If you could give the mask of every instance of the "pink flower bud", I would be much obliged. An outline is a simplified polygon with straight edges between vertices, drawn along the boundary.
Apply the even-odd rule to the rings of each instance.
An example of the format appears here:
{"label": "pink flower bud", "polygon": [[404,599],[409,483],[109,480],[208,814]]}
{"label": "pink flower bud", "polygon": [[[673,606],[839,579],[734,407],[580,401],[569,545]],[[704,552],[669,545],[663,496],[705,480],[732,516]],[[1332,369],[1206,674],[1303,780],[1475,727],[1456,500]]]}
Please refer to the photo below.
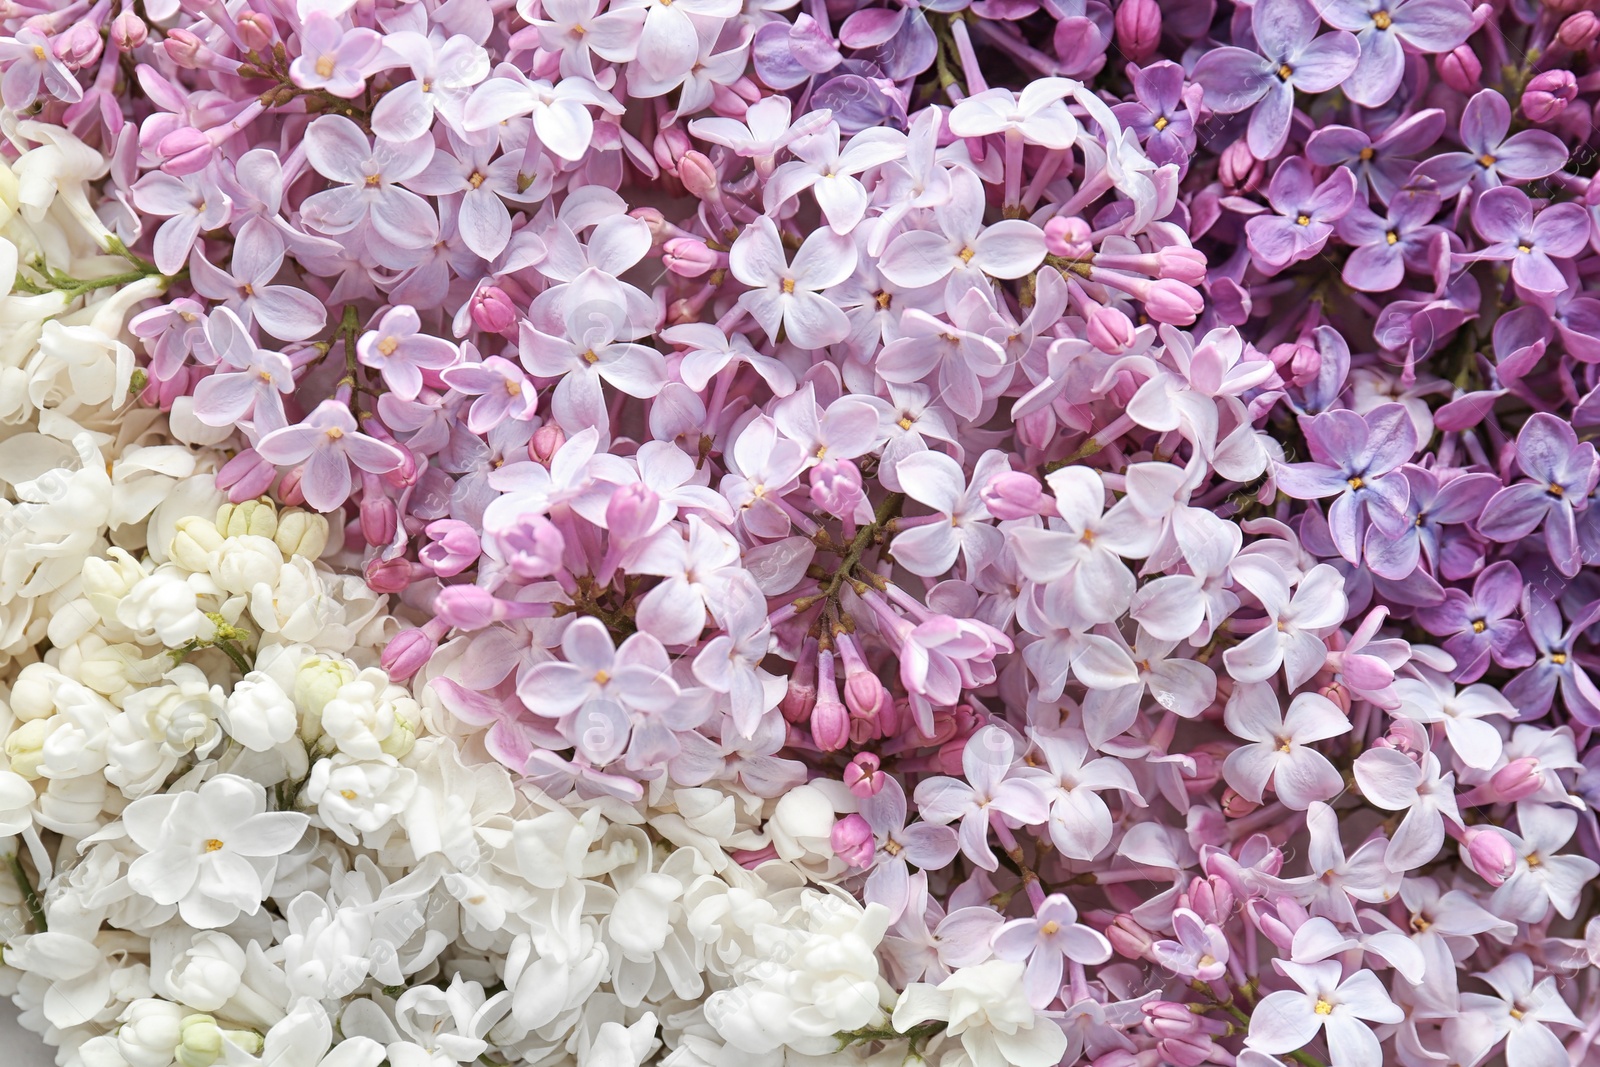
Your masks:
{"label": "pink flower bud", "polygon": [[885,691],[880,679],[870,671],[863,667],[847,671],[844,689],[844,701],[855,718],[871,721],[875,734],[877,729],[876,716]]}
{"label": "pink flower bud", "polygon": [[654,140],[652,148],[653,155],[660,168],[670,174],[677,175],[679,162],[689,152],[693,150],[693,143],[684,127],[680,125],[673,125],[661,130]]}
{"label": "pink flower bud", "polygon": [[559,425],[552,423],[546,423],[534,431],[529,441],[528,448],[530,458],[535,462],[548,467],[554,455],[566,442],[566,435]]}
{"label": "pink flower bud", "polygon": [[850,813],[839,819],[834,825],[830,833],[830,843],[836,856],[848,863],[851,867],[864,868],[870,865],[876,850],[876,844],[872,828],[860,814]]}
{"label": "pink flower bud", "polygon": [[1320,371],[1321,361],[1320,351],[1313,346],[1300,343],[1275,345],[1270,354],[1270,360],[1279,368],[1282,376],[1298,386],[1314,381]]}
{"label": "pink flower bud", "polygon": [[1084,338],[1102,352],[1113,355],[1121,354],[1134,343],[1135,333],[1133,324],[1126,314],[1115,308],[1101,306],[1096,308],[1090,313]]}
{"label": "pink flower bud", "polygon": [[262,13],[248,10],[240,13],[236,23],[242,43],[247,49],[260,53],[266,53],[270,51],[277,36],[272,18]]}
{"label": "pink flower bud", "polygon": [[1144,1017],[1143,1024],[1147,1032],[1158,1038],[1180,1038],[1199,1033],[1199,1023],[1203,1016],[1196,1015],[1186,1003],[1156,1000],[1144,1004],[1140,1010]]}
{"label": "pink flower bud", "polygon": [[1481,87],[1482,65],[1475,53],[1468,45],[1464,44],[1451,51],[1436,57],[1435,62],[1440,79],[1450,88],[1462,93],[1472,93]]}
{"label": "pink flower bud", "polygon": [[200,58],[206,49],[203,41],[191,31],[179,27],[167,30],[162,45],[171,60],[180,68],[191,69],[198,69],[200,65]]}
{"label": "pink flower bud", "polygon": [[1207,922],[1220,925],[1230,917],[1235,900],[1233,891],[1226,881],[1214,877],[1194,878],[1188,891],[1189,902],[1187,906]]}
{"label": "pink flower bud", "polygon": [[52,47],[56,56],[71,69],[78,70],[95,63],[102,54],[104,41],[96,24],[86,19],[75,22],[53,40]]}
{"label": "pink flower bud", "polygon": [[376,557],[368,561],[364,569],[364,576],[367,583],[374,591],[389,594],[400,593],[410,586],[413,579],[413,570],[411,562],[403,557],[387,560]]}
{"label": "pink flower bud", "polygon": [[1494,773],[1488,783],[1498,802],[1514,802],[1532,795],[1543,787],[1544,781],[1539,761],[1532,757],[1522,757],[1511,761]]}
{"label": "pink flower bud", "polygon": [[266,492],[278,475],[277,467],[264,459],[252,449],[246,449],[223,464],[215,478],[218,488],[226,492],[231,503],[239,503],[259,497]]}
{"label": "pink flower bud", "polygon": [[1353,703],[1353,697],[1348,687],[1341,682],[1334,681],[1320,688],[1319,692],[1339,708],[1347,717],[1350,713]]}
{"label": "pink flower bud", "polygon": [[608,502],[605,515],[607,528],[613,544],[625,545],[641,540],[654,530],[660,517],[660,500],[658,495],[644,482],[636,482],[616,490]]}
{"label": "pink flower bud", "polygon": [[701,240],[688,238],[673,238],[664,243],[662,261],[668,271],[681,277],[692,278],[700,277],[715,269],[719,262],[719,254],[713,251]]}
{"label": "pink flower bud", "polygon": [[1583,10],[1572,14],[1564,20],[1556,36],[1562,45],[1574,51],[1582,52],[1591,48],[1600,37],[1600,19],[1593,11]]}
{"label": "pink flower bud", "polygon": [[811,733],[817,747],[826,752],[835,751],[844,747],[849,738],[850,719],[848,710],[843,703],[833,700],[818,699],[812,709],[810,716]]}
{"label": "pink flower bud", "polygon": [[398,512],[393,500],[384,495],[364,491],[361,498],[359,509],[360,527],[364,540],[371,546],[385,546],[393,541],[399,525]]}
{"label": "pink flower bud", "polygon": [[707,156],[697,151],[689,151],[684,154],[678,164],[678,175],[688,193],[698,199],[709,201],[719,200],[721,196],[718,173],[715,167]]}
{"label": "pink flower bud", "polygon": [[886,777],[881,770],[881,764],[878,756],[869,752],[861,752],[856,755],[844,770],[842,777],[843,782],[853,795],[862,799],[877,795],[885,785]]}
{"label": "pink flower bud", "polygon": [[1250,152],[1247,141],[1242,138],[1225,148],[1218,158],[1218,179],[1227,191],[1237,193],[1254,191],[1265,178],[1265,164]]}
{"label": "pink flower bud", "polygon": [[433,603],[434,614],[453,628],[464,631],[474,631],[487,627],[502,617],[499,608],[500,602],[487,591],[474,585],[452,585],[440,590]]}
{"label": "pink flower bud", "polygon": [[825,459],[810,470],[810,497],[816,506],[835,516],[849,515],[865,497],[861,474],[852,460]]}
{"label": "pink flower bud", "polygon": [[1578,97],[1577,81],[1570,70],[1558,69],[1540,73],[1530,81],[1521,98],[1521,107],[1524,114],[1534,123],[1545,123],[1554,120]]}
{"label": "pink flower bud", "polygon": [[468,524],[459,520],[443,519],[428,524],[424,531],[431,541],[419,551],[419,560],[439,577],[452,577],[459,574],[477,560],[481,552],[481,543],[477,532]]}
{"label": "pink flower bud", "polygon": [[283,476],[279,484],[278,496],[281,503],[288,506],[297,507],[305,504],[305,498],[301,486],[305,471],[303,463],[289,469]]}
{"label": "pink flower bud", "polygon": [[1045,223],[1044,230],[1048,250],[1051,254],[1074,259],[1085,258],[1094,252],[1091,240],[1092,229],[1083,218],[1054,216]]}
{"label": "pink flower bud", "polygon": [[1029,413],[1016,422],[1016,431],[1019,442],[1026,447],[1036,449],[1043,449],[1053,440],[1056,430],[1056,419],[1049,409],[1044,409]]}
{"label": "pink flower bud", "polygon": [[424,629],[419,627],[401,631],[386,644],[380,660],[381,664],[395,681],[402,681],[411,677],[427,663],[436,649],[436,640]]}
{"label": "pink flower bud", "polygon": [[1196,287],[1206,280],[1207,273],[1207,261],[1203,252],[1190,247],[1170,246],[1159,249],[1156,254],[1159,277],[1174,279]]}
{"label": "pink flower bud", "polygon": [[513,525],[494,534],[502,557],[517,575],[526,579],[544,578],[559,572],[563,566],[565,542],[560,530],[543,515],[524,515]]}
{"label": "pink flower bud", "polygon": [[489,333],[502,334],[512,329],[517,321],[517,310],[509,295],[498,286],[488,285],[480,288],[473,294],[470,304],[470,314],[475,327]]}
{"label": "pink flower bud", "polygon": [[1517,854],[1507,838],[1501,832],[1481,826],[1467,829],[1462,839],[1466,846],[1466,859],[1468,866],[1491,886],[1498,888],[1516,871]]}
{"label": "pink flower bud", "polygon": [[892,738],[900,735],[904,725],[910,719],[910,710],[905,700],[894,698],[886,687],[883,691],[876,714],[880,737]]}
{"label": "pink flower bud", "polygon": [[1162,27],[1162,18],[1160,8],[1156,0],[1124,0],[1117,8],[1114,18],[1115,35],[1118,46],[1125,56],[1134,63],[1143,65],[1154,54],[1159,44]]}
{"label": "pink flower bud", "polygon": [[1215,1048],[1213,1040],[1209,1035],[1197,1034],[1180,1038],[1165,1038],[1158,1042],[1157,1048],[1160,1053],[1164,1064],[1170,1064],[1174,1067],[1200,1067],[1208,1062]]}
{"label": "pink flower bud", "polygon": [[1119,914],[1105,930],[1105,935],[1117,954],[1131,960],[1141,959],[1147,957],[1156,938],[1129,914]]}
{"label": "pink flower bud", "polygon": [[1257,809],[1260,805],[1241,796],[1230,787],[1223,794],[1221,805],[1224,814],[1230,818],[1239,818],[1249,814]]}
{"label": "pink flower bud", "polygon": [[1191,325],[1204,309],[1204,300],[1194,287],[1173,279],[1158,279],[1149,283],[1143,295],[1146,313],[1157,322],[1183,326]]}
{"label": "pink flower bud", "polygon": [[790,678],[785,694],[780,703],[780,710],[787,722],[796,725],[807,722],[817,701],[817,692],[814,681],[795,676]]}
{"label": "pink flower bud", "polygon": [[1002,520],[1013,520],[1046,513],[1053,508],[1053,500],[1046,496],[1040,483],[1034,476],[1022,471],[1004,471],[991,478],[981,491],[981,500],[993,516]]}
{"label": "pink flower bud", "polygon": [[144,45],[148,38],[148,25],[132,11],[128,10],[121,13],[112,22],[110,36],[115,47],[124,52],[130,52]]}

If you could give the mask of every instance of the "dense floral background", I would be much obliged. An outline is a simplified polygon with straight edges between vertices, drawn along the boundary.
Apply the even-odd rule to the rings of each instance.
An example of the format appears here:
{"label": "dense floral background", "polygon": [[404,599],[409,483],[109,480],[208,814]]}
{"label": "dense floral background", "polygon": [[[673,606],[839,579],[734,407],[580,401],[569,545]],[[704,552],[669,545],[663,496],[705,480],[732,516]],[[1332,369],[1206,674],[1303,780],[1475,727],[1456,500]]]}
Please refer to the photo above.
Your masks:
{"label": "dense floral background", "polygon": [[1593,141],[1600,18],[1585,0],[1114,0],[6,0],[0,22],[0,988],[66,1066],[447,1067],[452,1064],[709,1067],[1158,1067],[1555,1067],[1599,1064],[1600,670],[1600,192]]}

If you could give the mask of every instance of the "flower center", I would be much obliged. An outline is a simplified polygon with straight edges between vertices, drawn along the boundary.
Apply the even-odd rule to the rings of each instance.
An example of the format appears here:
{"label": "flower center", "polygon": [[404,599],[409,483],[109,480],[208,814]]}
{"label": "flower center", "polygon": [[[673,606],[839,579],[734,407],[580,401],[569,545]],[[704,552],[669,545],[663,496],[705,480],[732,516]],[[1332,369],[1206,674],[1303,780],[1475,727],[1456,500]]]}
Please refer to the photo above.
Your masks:
{"label": "flower center", "polygon": [[1565,665],[1568,659],[1566,652],[1555,652],[1550,655],[1551,663],[1555,665]]}
{"label": "flower center", "polygon": [[1478,161],[1479,165],[1487,169],[1493,167],[1497,161],[1496,157],[1488,152],[1478,157]]}
{"label": "flower center", "polygon": [[1432,923],[1421,915],[1416,915],[1412,917],[1410,925],[1416,933],[1422,933],[1431,928]]}
{"label": "flower center", "polygon": [[1529,868],[1536,868],[1542,865],[1542,861],[1537,853],[1532,853],[1524,859]]}
{"label": "flower center", "polygon": [[965,247],[957,254],[964,264],[969,264],[975,256],[975,250],[969,247]]}
{"label": "flower center", "polygon": [[1319,996],[1314,1006],[1314,1012],[1318,1015],[1327,1016],[1332,1014],[1334,1005],[1324,997]]}
{"label": "flower center", "polygon": [[1474,633],[1483,633],[1486,629],[1486,621],[1482,619],[1476,619],[1472,621],[1471,626]]}
{"label": "flower center", "polygon": [[1281,81],[1287,82],[1293,73],[1293,68],[1285,63],[1280,65],[1276,72],[1277,75]]}
{"label": "flower center", "polygon": [[600,670],[595,673],[593,680],[598,684],[603,686],[609,683],[610,677],[609,673],[604,670]]}
{"label": "flower center", "polygon": [[785,294],[793,294],[795,291],[795,281],[790,278],[784,278],[780,284],[781,291]]}
{"label": "flower center", "polygon": [[468,182],[473,189],[480,188],[486,179],[485,175],[475,169],[472,174],[468,177]]}
{"label": "flower center", "polygon": [[1296,221],[1299,226],[1308,226],[1311,220],[1309,215],[1301,213],[1297,216]]}
{"label": "flower center", "polygon": [[913,425],[913,420],[909,415],[904,415],[898,420],[897,424],[903,430],[909,431]]}
{"label": "flower center", "polygon": [[1368,146],[1360,150],[1359,155],[1359,159],[1364,162],[1369,162],[1375,158],[1375,148]]}
{"label": "flower center", "polygon": [[1292,750],[1292,738],[1277,737],[1278,745],[1277,751],[1284,753],[1290,753]]}
{"label": "flower center", "polygon": [[1392,23],[1392,19],[1389,13],[1385,10],[1380,10],[1372,14],[1373,23],[1375,27],[1380,30],[1385,30],[1389,29]]}
{"label": "flower center", "polygon": [[339,427],[335,426],[329,428],[326,432],[326,436],[331,440],[340,440],[344,435],[344,431]]}
{"label": "flower center", "polygon": [[884,846],[884,851],[892,857],[898,855],[902,850],[902,845],[892,839],[887,840]]}
{"label": "flower center", "polygon": [[346,789],[340,791],[340,796],[346,800],[352,802],[358,799],[358,794],[352,790]]}
{"label": "flower center", "polygon": [[392,336],[384,338],[377,346],[379,352],[386,357],[392,355],[397,349],[399,345],[398,339]]}
{"label": "flower center", "polygon": [[335,61],[333,57],[325,55],[318,59],[315,65],[316,72],[320,77],[327,78],[331,77],[335,69]]}
{"label": "flower center", "polygon": [[1364,481],[1362,477],[1358,476],[1355,476],[1348,479],[1348,484],[1352,490],[1358,490],[1364,487]]}
{"label": "flower center", "polygon": [[1056,921],[1052,920],[1045,923],[1041,926],[1041,933],[1047,936],[1056,934],[1061,928],[1060,923]]}
{"label": "flower center", "polygon": [[33,53],[36,59],[36,60],[43,61],[47,58],[47,51],[41,46],[35,45],[33,48]]}
{"label": "flower center", "polygon": [[519,396],[522,390],[521,384],[515,380],[507,379],[505,382],[505,388],[509,396]]}
{"label": "flower center", "polygon": [[1524,1011],[1517,1007],[1513,1007],[1509,1009],[1509,1013],[1512,1019],[1519,1021],[1523,1018],[1525,1014]]}
{"label": "flower center", "polygon": [[1547,492],[1554,497],[1560,498],[1564,496],[1564,489],[1561,485],[1551,482],[1547,488]]}
{"label": "flower center", "polygon": [[1169,120],[1164,116],[1160,116],[1154,121],[1153,126],[1156,131],[1163,131],[1169,124]]}
{"label": "flower center", "polygon": [[377,173],[367,175],[365,181],[366,187],[377,187],[381,182],[381,174],[375,174]]}
{"label": "flower center", "polygon": [[207,853],[212,853],[221,850],[225,847],[223,841],[218,839],[209,839],[204,842],[204,848]]}
{"label": "flower center", "polygon": [[1532,251],[1532,247],[1525,243],[1519,243],[1517,247],[1519,253],[1526,254],[1530,253]]}
{"label": "flower center", "polygon": [[875,303],[879,310],[888,310],[892,303],[892,294],[887,291],[880,291],[873,295]]}
{"label": "flower center", "polygon": [[1393,245],[1397,243],[1398,239],[1398,235],[1397,231],[1391,230],[1386,233],[1386,240],[1389,245]]}

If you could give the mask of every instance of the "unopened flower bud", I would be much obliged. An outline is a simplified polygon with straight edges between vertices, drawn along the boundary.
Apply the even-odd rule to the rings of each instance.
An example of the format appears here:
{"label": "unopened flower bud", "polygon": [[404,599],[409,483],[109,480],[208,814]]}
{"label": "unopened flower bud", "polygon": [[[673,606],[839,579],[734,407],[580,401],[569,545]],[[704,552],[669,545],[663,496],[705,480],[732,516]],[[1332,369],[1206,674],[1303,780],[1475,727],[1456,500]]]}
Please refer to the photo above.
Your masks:
{"label": "unopened flower bud", "polygon": [[183,1024],[187,1011],[181,1006],[153,998],[135,1000],[121,1015],[122,1022],[116,1033],[118,1050],[130,1067],[169,1066],[174,1060],[175,1050],[182,1040]]}
{"label": "unopened flower bud", "polygon": [[780,710],[787,722],[797,725],[808,721],[817,700],[817,693],[814,681],[798,677],[790,677],[784,696],[780,702]]}
{"label": "unopened flower bud", "polygon": [[936,765],[941,773],[951,776],[957,776],[963,774],[963,761],[967,740],[965,736],[958,735],[940,745],[935,757]]}
{"label": "unopened flower bud", "polygon": [[1464,44],[1451,51],[1436,57],[1435,62],[1440,79],[1450,88],[1462,93],[1475,93],[1481,86],[1482,64],[1470,46]]}
{"label": "unopened flower bud", "polygon": [[698,199],[709,201],[719,200],[721,196],[718,174],[714,165],[708,157],[696,150],[684,153],[678,164],[678,175],[688,193]]}
{"label": "unopened flower bud", "polygon": [[123,52],[130,52],[144,45],[148,38],[148,26],[140,17],[131,10],[125,10],[112,21],[110,35],[113,45]]}
{"label": "unopened flower bud", "polygon": [[852,867],[863,868],[869,866],[876,850],[875,838],[871,827],[861,815],[853,813],[844,816],[835,823],[830,835],[830,842],[836,855]]}
{"label": "unopened flower bud", "polygon": [[1130,960],[1141,959],[1147,957],[1154,942],[1154,936],[1129,914],[1119,914],[1105,930],[1105,935],[1116,953]]}
{"label": "unopened flower bud", "polygon": [[229,502],[219,508],[215,524],[218,531],[225,537],[249,536],[275,537],[278,527],[278,514],[271,501],[257,499],[234,504]]}
{"label": "unopened flower bud", "polygon": [[396,682],[410,678],[426,664],[436,649],[438,643],[425,628],[417,627],[402,631],[389,641],[382,654],[380,663]]}
{"label": "unopened flower bud", "polygon": [[993,517],[1002,520],[1020,519],[1045,513],[1054,503],[1044,492],[1037,478],[1025,472],[1007,470],[994,475],[980,492],[980,498]]}
{"label": "unopened flower bud", "polygon": [[224,539],[213,522],[198,516],[188,516],[175,523],[176,532],[168,550],[170,558],[190,571],[199,572],[209,571],[223,545]]}
{"label": "unopened flower bud", "polygon": [[469,632],[485,628],[501,618],[500,601],[487,591],[474,585],[452,585],[440,590],[434,601],[433,608],[434,614],[455,629]]}
{"label": "unopened flower bud", "polygon": [[1537,793],[1544,785],[1543,775],[1538,759],[1531,757],[1522,757],[1509,762],[1492,775],[1489,784],[1498,802],[1516,802]]}
{"label": "unopened flower bud", "polygon": [[191,31],[180,27],[167,30],[162,45],[169,57],[178,67],[188,69],[198,69],[200,58],[206,49],[203,41]]}
{"label": "unopened flower bud", "polygon": [[1122,0],[1115,13],[1114,20],[1115,35],[1118,47],[1127,58],[1134,63],[1142,65],[1153,56],[1160,41],[1162,26],[1161,10],[1156,0]]}
{"label": "unopened flower bud", "polygon": [[217,487],[228,494],[229,501],[240,502],[261,496],[266,492],[278,475],[276,466],[268,462],[252,449],[246,449],[222,465],[216,476]]}
{"label": "unopened flower bud", "polygon": [[855,463],[850,460],[824,459],[810,471],[810,497],[816,506],[835,516],[849,515],[865,497],[861,474]]}
{"label": "unopened flower bud", "polygon": [[1102,352],[1113,355],[1123,354],[1136,338],[1133,324],[1126,314],[1115,308],[1102,306],[1094,309],[1089,316],[1084,339]]}
{"label": "unopened flower bud", "polygon": [[1482,826],[1466,829],[1463,840],[1467,865],[1491,886],[1498,888],[1516,871],[1517,853],[1503,833]]}
{"label": "unopened flower bud", "polygon": [[1528,119],[1536,123],[1545,123],[1554,120],[1577,98],[1578,90],[1576,79],[1570,70],[1558,69],[1539,73],[1529,82],[1521,98],[1521,109]]}
{"label": "unopened flower bud", "polygon": [[656,136],[652,146],[652,153],[659,166],[668,173],[677,175],[679,162],[687,153],[693,150],[693,143],[684,127],[680,124],[663,128]]}
{"label": "unopened flower bud", "polygon": [[878,756],[868,751],[857,754],[846,767],[843,773],[842,780],[851,793],[857,797],[863,799],[876,795],[885,785],[886,777],[881,770],[881,764]]}
{"label": "unopened flower bud", "polygon": [[843,695],[845,703],[854,717],[874,720],[883,695],[883,685],[878,677],[864,667],[847,670]]}
{"label": "unopened flower bud", "polygon": [[359,507],[359,525],[364,540],[371,546],[380,547],[388,545],[394,540],[399,524],[398,510],[393,500],[385,495],[368,492],[362,494]]}
{"label": "unopened flower bud", "polygon": [[74,22],[65,30],[54,38],[52,44],[56,56],[71,69],[78,70],[93,64],[99,59],[103,51],[104,41],[96,24],[87,19]]}
{"label": "unopened flower bud", "polygon": [[276,37],[274,24],[270,16],[258,12],[246,10],[240,13],[236,23],[242,44],[249,50],[262,53],[270,51]]}
{"label": "unopened flower bud", "polygon": [[690,278],[701,277],[715,268],[719,261],[718,254],[711,250],[702,240],[687,238],[674,238],[667,240],[663,246],[663,263],[668,271],[681,277]]}
{"label": "unopened flower bud", "polygon": [[1093,251],[1091,240],[1092,230],[1086,221],[1076,216],[1067,217],[1055,216],[1048,220],[1044,227],[1047,249],[1052,254],[1068,258],[1079,259],[1089,256]]}
{"label": "unopened flower bud", "polygon": [[1205,281],[1207,274],[1207,261],[1204,253],[1192,247],[1168,246],[1157,250],[1157,266],[1160,277],[1174,279],[1190,285],[1198,286]]}
{"label": "unopened flower bud", "polygon": [[283,476],[279,483],[278,498],[281,503],[293,507],[299,507],[306,502],[301,486],[305,473],[305,464],[297,464],[289,469]]}
{"label": "unopened flower bud", "polygon": [[848,710],[843,703],[833,700],[818,699],[811,711],[810,722],[813,740],[822,751],[835,751],[844,747],[849,738],[850,719]]}
{"label": "unopened flower bud", "polygon": [[548,467],[554,455],[566,441],[566,435],[559,425],[552,423],[546,423],[535,430],[529,440],[528,449],[530,458],[535,462]]}
{"label": "unopened flower bud", "polygon": [[1221,803],[1223,813],[1230,818],[1239,818],[1249,814],[1257,809],[1260,805],[1243,797],[1231,788],[1224,791]]}
{"label": "unopened flower bud", "polygon": [[37,780],[43,760],[43,744],[54,730],[54,716],[44,718],[36,718],[23,723],[15,729],[6,737],[4,748],[10,770],[28,780]]}
{"label": "unopened flower bud", "polygon": [[481,545],[477,532],[465,522],[451,519],[440,519],[429,524],[423,529],[431,541],[419,551],[419,560],[439,577],[452,577],[462,572],[480,557]]}
{"label": "unopened flower bud", "polygon": [[222,1056],[223,1036],[213,1017],[207,1015],[189,1015],[180,1022],[180,1041],[174,1053],[179,1067],[210,1067]]}
{"label": "unopened flower bud", "polygon": [[1321,363],[1321,352],[1314,346],[1301,343],[1289,343],[1275,346],[1270,353],[1270,359],[1279,370],[1281,376],[1296,384],[1303,385],[1315,379],[1320,371]]}
{"label": "unopened flower bud", "polygon": [[402,592],[410,586],[414,578],[413,564],[403,557],[388,559],[376,557],[367,562],[364,568],[364,578],[369,587],[378,593],[393,594]]}
{"label": "unopened flower bud", "polygon": [[523,515],[512,525],[497,532],[494,536],[500,548],[500,555],[517,575],[526,579],[544,578],[556,573],[562,568],[565,549],[565,540],[559,529],[543,515]]}
{"label": "unopened flower bud", "polygon": [[1226,191],[1237,193],[1249,192],[1256,189],[1265,178],[1265,164],[1251,153],[1246,139],[1241,138],[1224,149],[1218,158],[1218,178]]}
{"label": "unopened flower bud", "polygon": [[1185,326],[1192,324],[1204,309],[1204,299],[1194,287],[1174,279],[1156,279],[1145,288],[1142,296],[1146,313],[1157,322],[1174,325]]}
{"label": "unopened flower bud", "polygon": [[1162,1062],[1177,1067],[1200,1067],[1209,1062],[1215,1047],[1212,1037],[1205,1034],[1196,1034],[1183,1037],[1163,1038],[1156,1046],[1162,1057]]}
{"label": "unopened flower bud", "polygon": [[1588,51],[1600,37],[1600,19],[1593,11],[1583,10],[1568,16],[1563,22],[1557,34],[1557,38],[1563,46],[1577,52]]}
{"label": "unopened flower bud", "polygon": [[298,556],[310,560],[317,560],[326,548],[329,537],[328,520],[322,515],[296,508],[285,509],[278,517],[277,529],[272,538],[285,556]]}
{"label": "unopened flower bud", "polygon": [[608,502],[605,514],[607,529],[613,544],[626,545],[642,540],[656,528],[660,517],[660,500],[658,495],[644,482],[636,482],[617,489]]}
{"label": "unopened flower bud", "polygon": [[502,334],[512,329],[517,322],[517,311],[509,295],[500,286],[488,285],[475,290],[469,305],[471,318],[477,328],[489,333]]}
{"label": "unopened flower bud", "polygon": [[1347,716],[1350,714],[1353,703],[1353,697],[1348,687],[1341,682],[1335,681],[1319,688],[1318,692],[1339,708],[1342,713]]}

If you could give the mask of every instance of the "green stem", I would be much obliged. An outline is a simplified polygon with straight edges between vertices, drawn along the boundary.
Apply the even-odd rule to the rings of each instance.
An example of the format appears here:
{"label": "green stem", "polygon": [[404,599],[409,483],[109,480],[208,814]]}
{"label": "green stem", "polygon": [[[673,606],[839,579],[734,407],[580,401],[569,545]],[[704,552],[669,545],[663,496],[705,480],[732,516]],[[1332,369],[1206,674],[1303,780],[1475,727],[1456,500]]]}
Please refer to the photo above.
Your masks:
{"label": "green stem", "polygon": [[249,660],[233,641],[225,638],[220,638],[214,642],[214,646],[220,649],[229,657],[242,673],[248,674],[253,670],[253,666]]}
{"label": "green stem", "polygon": [[27,874],[22,865],[19,852],[14,852],[8,858],[12,876],[23,895],[27,907],[37,932],[46,932],[48,927],[40,899]]}

